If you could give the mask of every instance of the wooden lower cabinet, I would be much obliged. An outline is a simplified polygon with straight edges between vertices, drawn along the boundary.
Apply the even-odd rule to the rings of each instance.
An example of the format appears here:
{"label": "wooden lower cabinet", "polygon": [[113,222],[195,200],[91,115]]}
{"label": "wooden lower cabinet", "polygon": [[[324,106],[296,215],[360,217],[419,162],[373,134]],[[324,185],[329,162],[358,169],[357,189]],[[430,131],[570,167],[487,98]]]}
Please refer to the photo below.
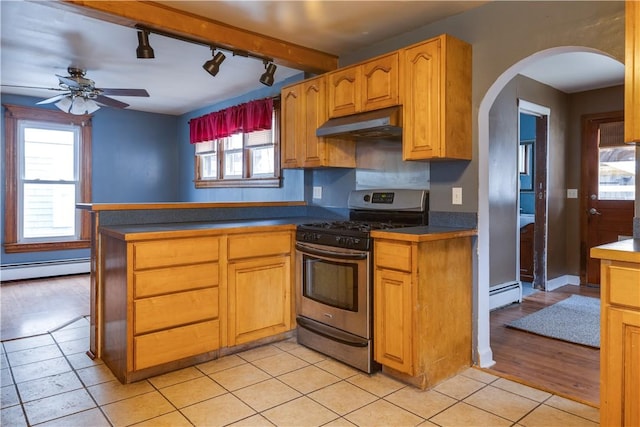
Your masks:
{"label": "wooden lower cabinet", "polygon": [[[600,401],[600,422],[602,426],[640,426],[640,420],[640,239],[630,239],[626,242],[618,242],[597,247],[592,249],[591,256],[601,258],[601,325],[600,374],[601,378]],[[624,245],[632,248],[632,252],[626,253],[618,249]]]}
{"label": "wooden lower cabinet", "polygon": [[[164,237],[159,233],[152,235],[121,234],[102,231],[103,260],[102,310],[104,314],[101,326],[102,359],[122,383],[127,383],[201,362],[263,342],[290,331],[293,323],[291,301],[293,231],[281,231],[207,235],[200,237]],[[244,345],[236,350],[229,347]]]}
{"label": "wooden lower cabinet", "polygon": [[229,236],[228,289],[228,346],[237,345],[285,332],[292,329],[292,312],[291,283],[292,267],[291,263],[292,243],[292,235],[288,232],[270,232],[233,236]]}
{"label": "wooden lower cabinet", "polygon": [[376,361],[382,364],[386,372],[424,389],[458,373],[471,365],[471,287],[471,237],[454,238],[421,242],[413,242],[376,238],[374,242],[374,281],[374,348]]}

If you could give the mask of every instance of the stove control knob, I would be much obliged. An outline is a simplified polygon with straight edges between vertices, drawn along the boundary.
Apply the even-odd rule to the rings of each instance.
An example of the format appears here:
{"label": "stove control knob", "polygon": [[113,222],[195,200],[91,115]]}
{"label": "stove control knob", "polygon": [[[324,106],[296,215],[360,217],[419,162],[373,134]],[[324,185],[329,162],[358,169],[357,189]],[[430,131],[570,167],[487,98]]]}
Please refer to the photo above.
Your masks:
{"label": "stove control knob", "polygon": [[306,241],[311,242],[319,240],[320,237],[319,234],[312,232],[308,232],[303,234],[303,240]]}
{"label": "stove control knob", "polygon": [[363,198],[365,202],[369,202],[371,198],[369,194],[365,194]]}

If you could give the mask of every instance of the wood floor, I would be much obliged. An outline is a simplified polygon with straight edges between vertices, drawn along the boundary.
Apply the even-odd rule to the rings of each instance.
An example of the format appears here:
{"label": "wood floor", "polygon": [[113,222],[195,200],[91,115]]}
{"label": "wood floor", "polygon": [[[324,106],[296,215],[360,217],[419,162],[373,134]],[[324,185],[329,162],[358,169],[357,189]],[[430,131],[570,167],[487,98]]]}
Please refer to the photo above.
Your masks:
{"label": "wood floor", "polygon": [[491,327],[490,332],[493,357],[496,363],[490,370],[499,375],[518,380],[530,385],[595,406],[599,406],[599,350],[593,348],[544,337],[503,326],[512,320],[522,317],[575,294],[599,298],[599,288],[569,285],[550,292],[537,292],[525,298],[521,304],[515,304],[493,311],[490,316]]}
{"label": "wood floor", "polygon": [[[538,292],[526,298],[522,304],[516,304],[491,312],[491,345],[496,363],[489,371],[514,380],[595,406],[599,406],[599,350],[539,336],[505,327],[505,323],[545,307],[568,297],[572,294],[599,297],[599,288],[566,286],[551,292]],[[0,337],[1,341],[45,333],[89,313],[89,274],[2,283],[0,287],[1,319]]]}
{"label": "wood floor", "polygon": [[77,275],[6,282],[2,282],[0,286],[0,340],[4,341],[19,338],[42,334],[60,327],[81,317],[89,314],[90,300],[90,274]]}

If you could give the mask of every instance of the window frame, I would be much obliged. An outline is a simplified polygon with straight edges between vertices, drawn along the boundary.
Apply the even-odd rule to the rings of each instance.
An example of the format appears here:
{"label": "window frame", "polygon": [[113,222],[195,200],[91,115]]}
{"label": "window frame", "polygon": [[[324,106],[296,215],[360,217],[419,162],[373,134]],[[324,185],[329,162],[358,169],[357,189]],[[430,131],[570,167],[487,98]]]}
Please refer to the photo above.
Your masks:
{"label": "window frame", "polygon": [[78,203],[87,203],[91,202],[92,154],[92,130],[91,115],[73,115],[53,110],[21,106],[7,104],[3,104],[5,111],[5,190],[4,249],[6,253],[17,253],[47,251],[90,248],[91,242],[91,223],[90,213],[84,210],[80,212],[80,238],[72,240],[50,241],[23,243],[18,243],[19,204],[17,199],[19,195],[18,188],[18,143],[18,121],[25,120],[36,122],[45,122],[80,126],[81,139],[80,144],[79,172],[80,184]]}
{"label": "window frame", "polygon": [[[247,138],[243,132],[243,146],[242,150],[243,158],[243,174],[246,176],[242,178],[229,178],[203,179],[200,174],[201,168],[201,154],[196,153],[196,149],[194,146],[194,184],[196,189],[203,188],[221,188],[244,187],[281,187],[280,151],[281,141],[280,135],[281,135],[280,129],[281,109],[279,98],[275,98],[273,102],[273,119],[274,127],[272,128],[273,134],[274,162],[274,176],[270,177],[246,177],[251,171],[251,155],[252,147],[247,145],[246,146]],[[216,148],[216,156],[218,177],[224,170],[224,137],[214,141]]]}

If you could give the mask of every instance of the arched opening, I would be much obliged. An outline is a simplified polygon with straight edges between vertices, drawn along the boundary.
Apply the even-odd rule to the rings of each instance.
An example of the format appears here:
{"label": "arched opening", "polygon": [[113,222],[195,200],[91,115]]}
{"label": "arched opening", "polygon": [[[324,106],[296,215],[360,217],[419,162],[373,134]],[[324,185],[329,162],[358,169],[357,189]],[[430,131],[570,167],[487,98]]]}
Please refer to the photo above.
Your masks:
{"label": "arched opening", "polygon": [[580,52],[587,53],[609,59],[609,55],[601,51],[585,47],[570,46],[553,48],[538,52],[518,62],[502,73],[485,94],[479,106],[478,120],[478,252],[476,326],[476,361],[480,367],[491,367],[494,363],[493,354],[490,343],[490,299],[489,295],[491,266],[490,261],[491,246],[490,241],[490,199],[490,111],[501,92],[518,74],[522,74],[527,68],[542,60],[566,53]]}

